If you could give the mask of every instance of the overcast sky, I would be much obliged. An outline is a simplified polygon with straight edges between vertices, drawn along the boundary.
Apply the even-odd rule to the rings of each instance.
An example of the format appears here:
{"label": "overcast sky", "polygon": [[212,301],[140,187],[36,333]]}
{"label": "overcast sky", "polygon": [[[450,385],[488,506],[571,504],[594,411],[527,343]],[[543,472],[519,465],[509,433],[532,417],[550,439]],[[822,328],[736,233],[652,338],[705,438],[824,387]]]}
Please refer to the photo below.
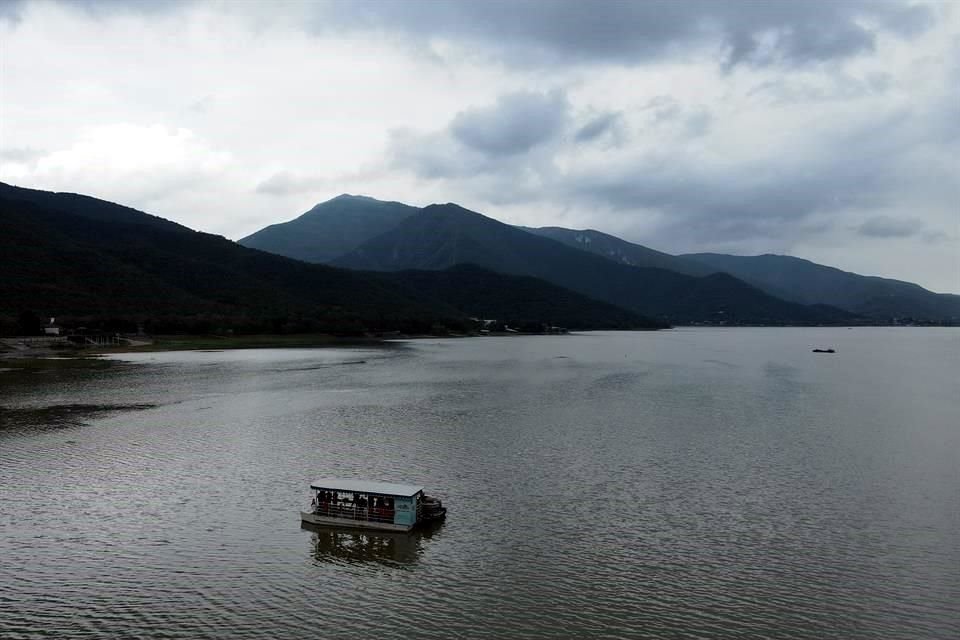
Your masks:
{"label": "overcast sky", "polygon": [[595,1],[355,2],[157,2],[0,0],[0,180],[21,186],[91,194],[234,239],[295,216],[344,191],[418,205],[452,201],[510,224],[594,228],[667,252],[785,253],[861,273],[911,280],[937,291],[960,292],[960,3],[867,0],[599,2]]}

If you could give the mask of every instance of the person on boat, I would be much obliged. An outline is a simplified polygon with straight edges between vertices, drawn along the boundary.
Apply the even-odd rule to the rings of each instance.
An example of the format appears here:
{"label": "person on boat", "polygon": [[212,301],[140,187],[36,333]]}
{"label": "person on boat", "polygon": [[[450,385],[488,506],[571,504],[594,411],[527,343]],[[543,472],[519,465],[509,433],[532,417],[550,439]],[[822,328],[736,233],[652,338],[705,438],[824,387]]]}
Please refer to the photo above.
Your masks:
{"label": "person on boat", "polygon": [[394,505],[394,498],[387,498],[385,502],[385,510],[384,517],[387,522],[393,522],[395,514]]}

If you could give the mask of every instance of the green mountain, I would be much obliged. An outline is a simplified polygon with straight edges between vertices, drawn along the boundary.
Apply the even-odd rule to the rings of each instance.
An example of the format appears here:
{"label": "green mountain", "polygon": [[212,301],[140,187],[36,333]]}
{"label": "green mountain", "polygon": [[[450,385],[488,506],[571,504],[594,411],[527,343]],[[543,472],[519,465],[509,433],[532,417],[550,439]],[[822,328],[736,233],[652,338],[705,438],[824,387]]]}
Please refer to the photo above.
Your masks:
{"label": "green mountain", "polygon": [[[455,264],[471,263],[504,272],[533,275],[562,285],[615,304],[628,305],[635,311],[671,322],[721,321],[725,317],[744,323],[825,322],[852,322],[856,319],[838,313],[838,308],[878,323],[896,320],[960,323],[960,296],[934,293],[911,283],[850,273],[797,258],[770,255],[745,257],[703,253],[673,256],[594,230],[574,230],[556,227],[516,228],[625,266],[656,269],[682,275],[701,277],[724,272],[782,301],[816,306],[803,312],[777,306],[728,280],[708,279],[703,300],[682,304],[683,290],[670,274],[659,273],[660,282],[653,282],[650,273],[642,283],[646,290],[639,293],[626,285],[616,294],[596,289],[597,279],[585,274],[575,274],[558,263],[548,271],[531,266],[503,229],[489,227],[469,233],[470,223],[427,216],[398,235],[424,234],[414,245],[409,237],[390,249],[397,253],[385,258],[378,240],[424,210],[395,202],[382,202],[369,197],[344,195],[318,205],[292,222],[270,226],[240,241],[245,245],[307,261],[381,270],[405,269],[444,269]],[[713,292],[723,290],[735,297],[726,300]],[[631,302],[624,302],[620,295],[629,295]],[[612,282],[604,285],[607,289],[615,288]]]}
{"label": "green mountain", "polygon": [[699,262],[716,271],[729,273],[774,295],[803,304],[828,304],[881,321],[902,320],[909,319],[960,324],[960,295],[935,293],[908,282],[871,276],[865,276],[814,263],[803,259],[781,255],[739,256],[709,253],[680,255],[684,259]]}
{"label": "green mountain", "polygon": [[402,221],[398,226],[367,242],[333,262],[337,266],[378,271],[419,270],[442,270],[458,264],[472,264],[501,273],[532,276],[611,304],[670,323],[713,322],[732,324],[796,324],[850,322],[852,315],[837,309],[805,306],[780,300],[725,273],[700,278],[663,269],[632,267],[499,222],[453,204],[429,206]]}
{"label": "green mountain", "polygon": [[442,271],[416,271],[382,272],[371,274],[411,299],[440,300],[474,318],[495,319],[512,327],[535,327],[542,324],[580,330],[609,329],[659,328],[667,326],[642,318],[634,313],[613,305],[596,301],[574,292],[533,277],[503,275],[469,264],[459,264]]}
{"label": "green mountain", "polygon": [[[370,331],[425,332],[439,323],[455,329],[470,326],[468,316],[484,311],[463,303],[474,275],[457,284],[453,273],[450,286],[464,289],[452,305],[419,289],[415,274],[407,285],[399,275],[397,280],[325,266],[309,264],[244,247],[218,236],[197,232],[175,223],[122,206],[84,196],[23,189],[0,183],[0,331],[13,331],[21,315],[52,316],[96,327],[119,329],[141,321],[155,332],[204,332],[224,327],[246,332],[318,331],[350,334]],[[524,307],[522,293],[535,289],[540,298],[558,294],[553,286],[497,275],[494,284],[515,307],[516,316],[576,326],[577,316],[538,317],[540,307]],[[598,327],[650,326],[635,315],[579,297],[580,312]],[[486,291],[478,293],[478,301],[491,295]]]}
{"label": "green mountain", "polygon": [[294,220],[269,226],[240,240],[241,245],[308,262],[326,263],[382,233],[394,227],[407,217],[417,212],[418,208],[395,202],[384,202],[369,197],[344,194],[333,199],[319,204]]}
{"label": "green mountain", "polygon": [[558,241],[568,246],[599,255],[616,262],[631,266],[663,269],[694,276],[705,276],[715,272],[716,270],[699,262],[671,255],[594,230],[575,230],[559,227],[543,227],[539,228],[519,227],[528,232]]}

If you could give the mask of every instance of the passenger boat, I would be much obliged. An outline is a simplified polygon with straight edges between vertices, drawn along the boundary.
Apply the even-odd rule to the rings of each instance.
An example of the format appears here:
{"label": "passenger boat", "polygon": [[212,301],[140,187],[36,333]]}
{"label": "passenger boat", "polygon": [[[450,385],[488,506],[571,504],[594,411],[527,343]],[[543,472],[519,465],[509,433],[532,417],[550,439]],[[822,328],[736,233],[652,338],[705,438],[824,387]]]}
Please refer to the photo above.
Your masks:
{"label": "passenger boat", "polygon": [[332,478],[322,478],[311,483],[312,499],[310,511],[301,511],[301,520],[310,524],[352,528],[407,532],[427,523],[442,520],[447,513],[440,500],[426,495],[420,486],[391,483]]}

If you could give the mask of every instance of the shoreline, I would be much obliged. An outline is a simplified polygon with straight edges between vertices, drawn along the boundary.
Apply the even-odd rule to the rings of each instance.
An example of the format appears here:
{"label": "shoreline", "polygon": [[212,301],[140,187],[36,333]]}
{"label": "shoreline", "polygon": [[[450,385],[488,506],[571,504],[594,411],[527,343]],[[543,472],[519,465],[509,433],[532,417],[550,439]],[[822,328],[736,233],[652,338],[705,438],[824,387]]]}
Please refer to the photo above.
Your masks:
{"label": "shoreline", "polygon": [[487,334],[394,334],[367,336],[337,336],[329,334],[267,334],[234,336],[204,335],[166,335],[147,337],[127,338],[135,343],[115,346],[99,345],[79,346],[61,343],[48,345],[18,348],[0,349],[0,371],[4,367],[4,363],[43,360],[100,360],[100,356],[119,353],[147,353],[151,352],[281,348],[335,348],[365,346],[387,346],[398,341],[420,339],[455,339],[481,337],[547,335],[563,335],[559,334],[545,334],[498,332]]}
{"label": "shoreline", "polygon": [[[361,336],[337,336],[329,334],[270,334],[231,336],[207,335],[169,335],[129,338],[136,343],[112,346],[100,345],[78,346],[60,344],[17,348],[9,347],[10,338],[0,338],[0,373],[11,364],[21,364],[26,361],[103,360],[100,356],[121,353],[142,353],[172,351],[182,351],[284,348],[334,348],[364,346],[387,346],[399,341],[429,339],[433,340],[496,337],[575,335],[595,332],[587,330],[564,333],[539,333],[495,332],[480,334],[396,334]],[[900,325],[869,325],[863,326],[833,325],[822,328],[861,328],[880,327],[903,328],[928,328],[924,326]],[[678,325],[669,329],[700,328],[737,329],[741,326],[695,325]],[[745,325],[741,328],[814,328],[806,325],[781,326],[777,325]],[[639,332],[662,331],[648,329],[618,330],[620,331]],[[4,351],[4,340],[9,341]]]}

